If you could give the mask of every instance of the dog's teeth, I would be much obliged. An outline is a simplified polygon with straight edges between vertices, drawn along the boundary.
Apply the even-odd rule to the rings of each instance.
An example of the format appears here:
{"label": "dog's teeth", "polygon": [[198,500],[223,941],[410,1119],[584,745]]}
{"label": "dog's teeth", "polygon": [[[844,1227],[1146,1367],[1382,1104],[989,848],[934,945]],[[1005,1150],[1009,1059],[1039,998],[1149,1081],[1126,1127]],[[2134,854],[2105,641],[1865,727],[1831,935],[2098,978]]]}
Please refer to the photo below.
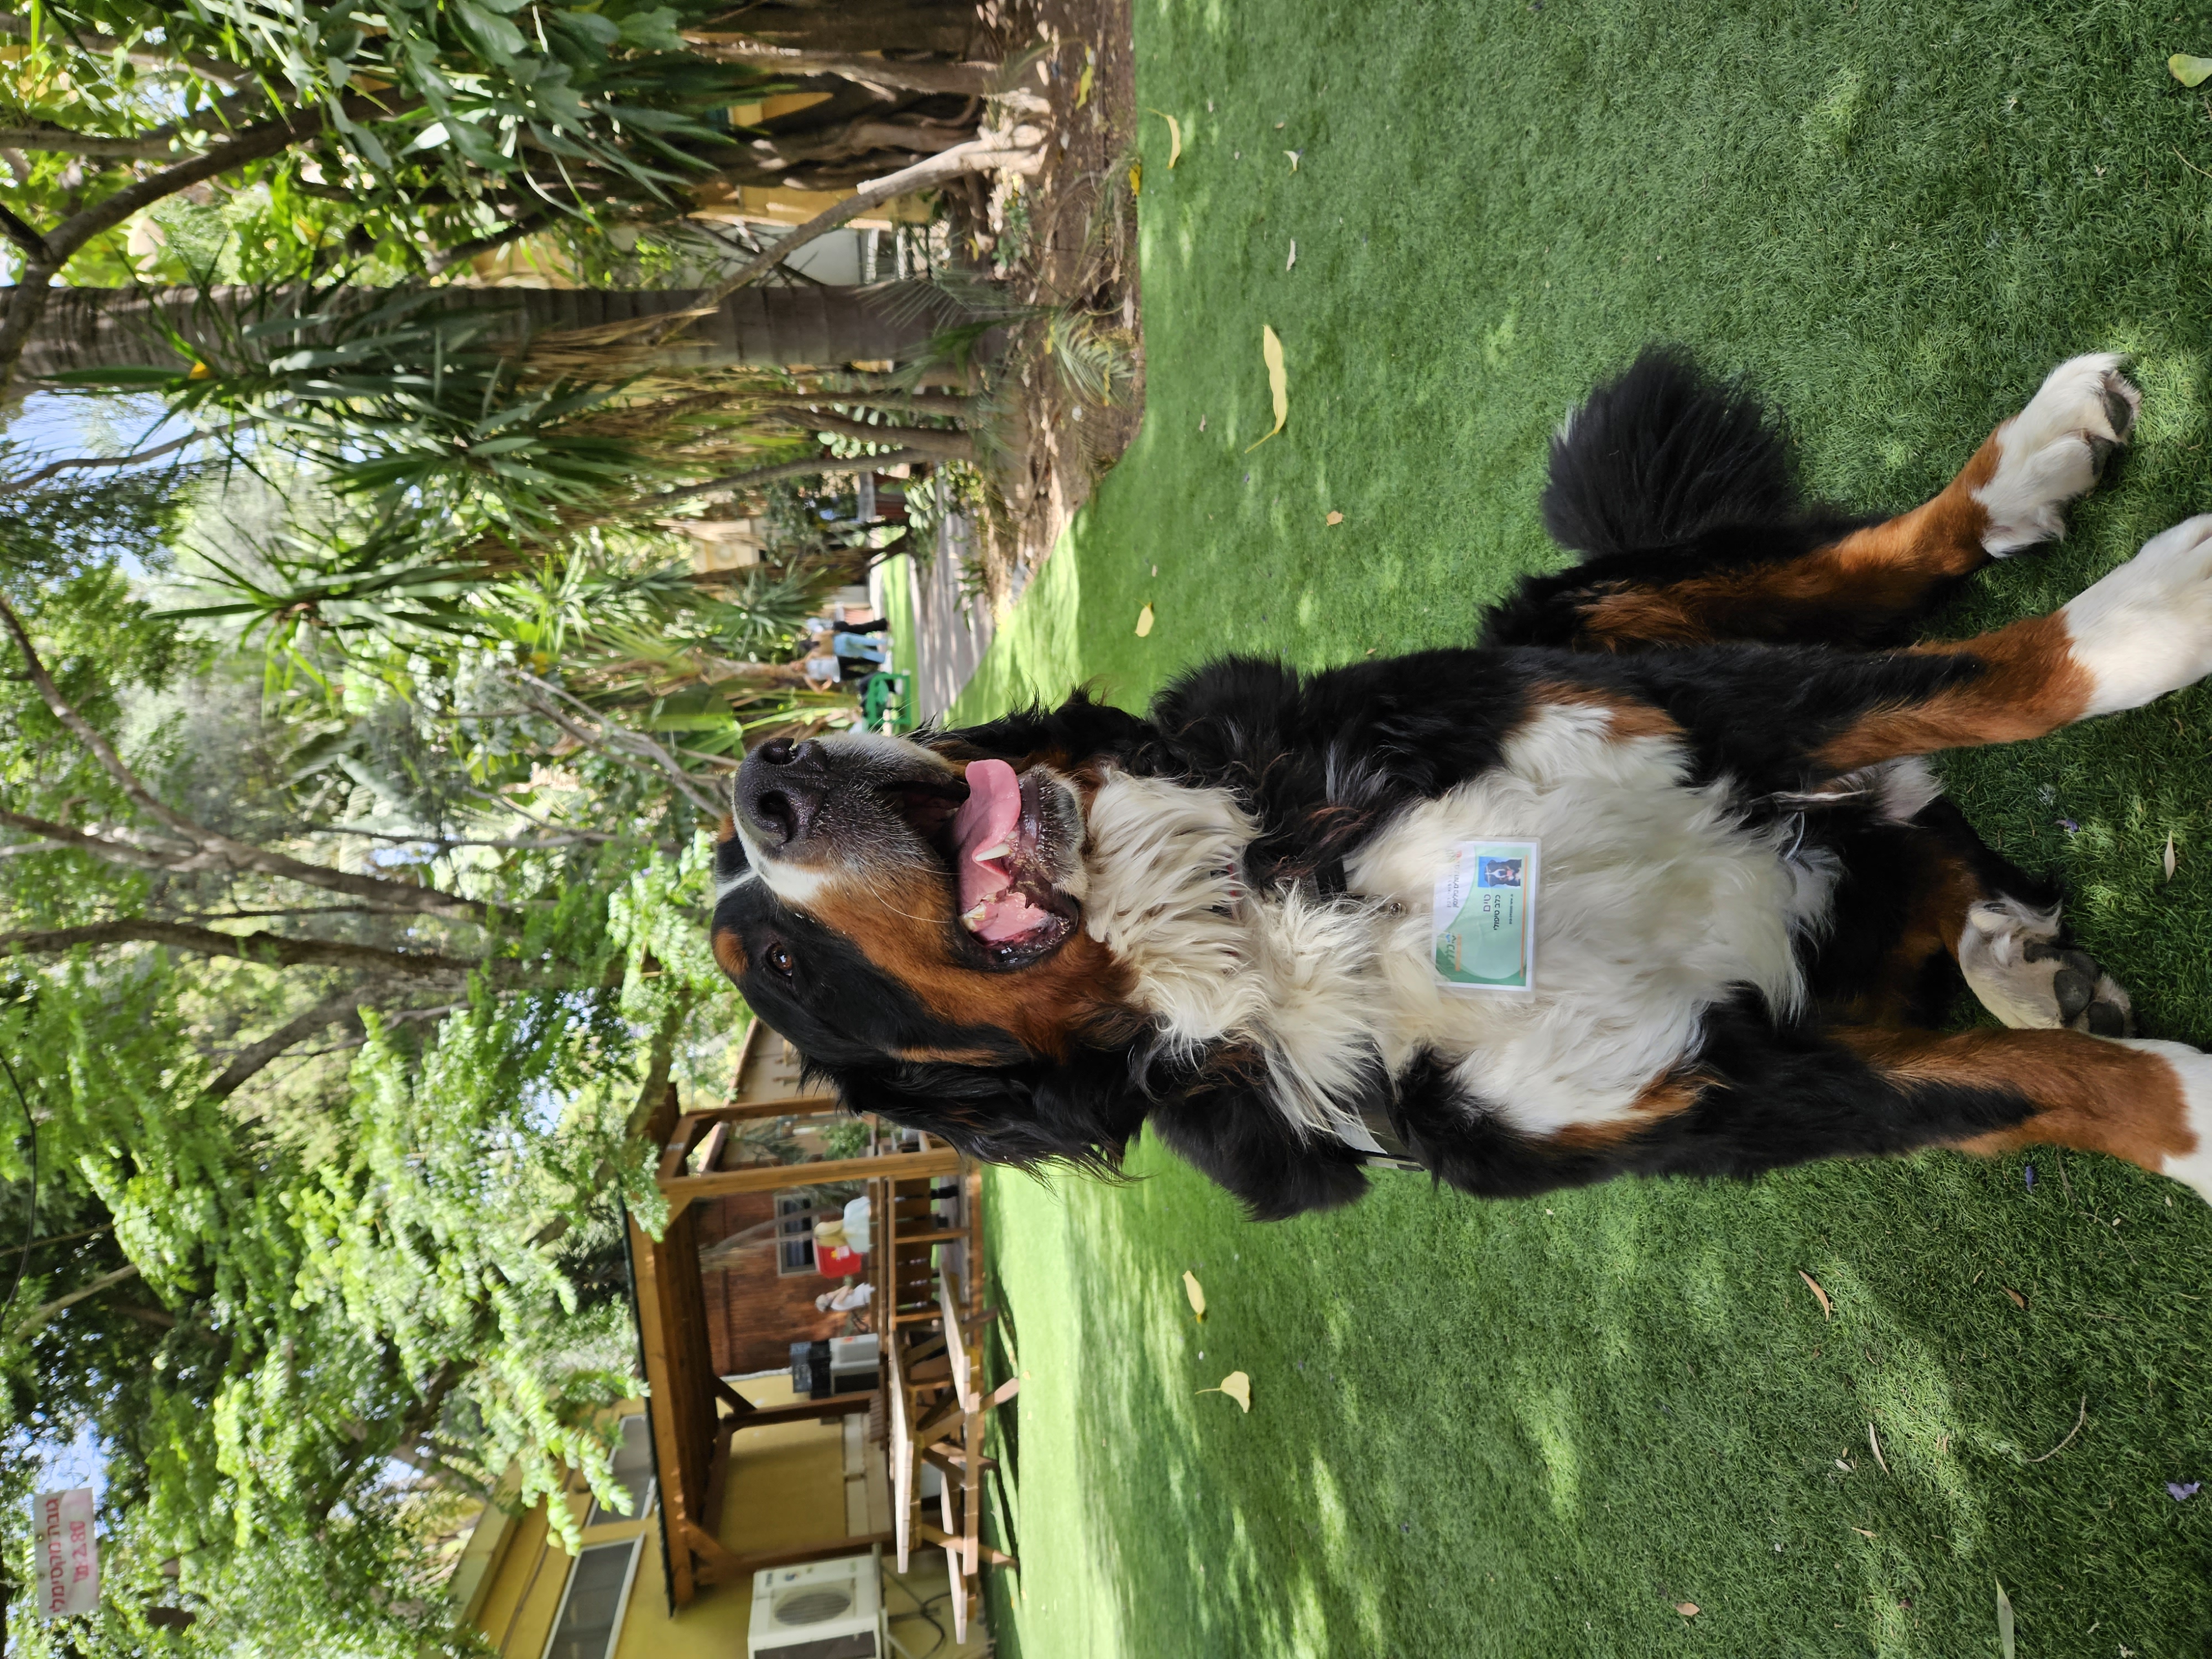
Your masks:
{"label": "dog's teeth", "polygon": [[962,925],[972,932],[978,931],[986,911],[987,906],[981,903],[969,911],[962,915],[958,919]]}
{"label": "dog's teeth", "polygon": [[979,862],[1007,857],[1011,850],[1010,843],[1002,842],[991,848],[981,849],[970,855],[973,860]]}

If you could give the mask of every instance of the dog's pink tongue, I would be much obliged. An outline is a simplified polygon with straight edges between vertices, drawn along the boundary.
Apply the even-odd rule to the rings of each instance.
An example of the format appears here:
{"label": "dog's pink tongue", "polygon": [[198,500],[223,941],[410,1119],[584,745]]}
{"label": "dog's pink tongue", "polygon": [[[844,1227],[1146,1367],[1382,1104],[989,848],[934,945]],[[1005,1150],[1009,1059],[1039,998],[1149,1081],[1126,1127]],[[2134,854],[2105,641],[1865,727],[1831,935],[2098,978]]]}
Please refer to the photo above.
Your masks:
{"label": "dog's pink tongue", "polygon": [[978,859],[979,853],[1007,846],[1022,811],[1018,781],[1013,769],[1004,761],[993,759],[970,763],[965,769],[970,795],[957,811],[952,826],[959,903],[963,915],[1000,893],[1010,884],[1010,872],[1003,855]]}

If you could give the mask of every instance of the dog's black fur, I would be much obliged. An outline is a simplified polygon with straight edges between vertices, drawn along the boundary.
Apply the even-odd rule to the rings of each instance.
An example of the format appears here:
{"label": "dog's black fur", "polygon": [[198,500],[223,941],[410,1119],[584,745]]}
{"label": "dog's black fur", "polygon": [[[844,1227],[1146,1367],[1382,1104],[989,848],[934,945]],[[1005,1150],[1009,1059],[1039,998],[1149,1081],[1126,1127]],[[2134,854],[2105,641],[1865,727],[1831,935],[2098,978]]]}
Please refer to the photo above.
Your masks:
{"label": "dog's black fur", "polygon": [[[1249,657],[1212,663],[1176,681],[1140,719],[1083,697],[921,740],[962,757],[1060,754],[1171,780],[1227,787],[1261,826],[1243,875],[1255,889],[1319,880],[1401,809],[1444,793],[1493,765],[1538,686],[1567,684],[1649,702],[1679,723],[1701,775],[1734,777],[1754,816],[1803,813],[1806,845],[1832,853],[1844,872],[1832,931],[1802,947],[1820,1008],[1781,1021],[1748,994],[1712,1010],[1693,1063],[1705,1085],[1694,1105],[1626,1137],[1587,1146],[1519,1135],[1431,1060],[1394,1079],[1376,1068],[1368,1103],[1437,1179],[1476,1194],[1523,1194],[1629,1172],[1741,1176],[1839,1153],[1888,1153],[2006,1127],[2029,1115],[2031,1103],[2001,1085],[1910,1085],[1875,1069],[1826,1032],[1830,1012],[1864,988],[1902,927],[1893,896],[1937,850],[1971,858],[1993,890],[2047,904],[2048,890],[1984,848],[1954,807],[1939,799],[1908,824],[1885,822],[1856,799],[1807,808],[1773,800],[1829,781],[1816,757],[1824,742],[1871,709],[1932,695],[1984,672],[1974,658],[1855,653],[1903,637],[1910,615],[1826,605],[1749,617],[1727,642],[1606,653],[1578,648],[1579,600],[1611,586],[1796,558],[1863,522],[1802,500],[1778,425],[1741,386],[1715,384],[1678,354],[1659,351],[1599,392],[1553,445],[1543,515],[1553,536],[1583,561],[1528,583],[1488,617],[1479,649],[1431,651],[1309,674]],[[1236,1056],[1169,1060],[1141,1030],[1110,1033],[1059,1060],[1011,1050],[1000,1065],[896,1060],[893,1050],[1006,1046],[992,1031],[944,1028],[905,988],[825,929],[804,938],[805,978],[787,980],[760,967],[763,939],[795,926],[757,881],[732,890],[714,919],[747,945],[746,998],[855,1109],[927,1129],[983,1160],[1031,1165],[1054,1160],[1110,1173],[1143,1125],[1266,1218],[1342,1204],[1364,1190],[1362,1156],[1332,1139],[1296,1137]],[[1960,985],[1948,960],[1929,964],[1913,996],[1922,1018],[1936,1018]]]}

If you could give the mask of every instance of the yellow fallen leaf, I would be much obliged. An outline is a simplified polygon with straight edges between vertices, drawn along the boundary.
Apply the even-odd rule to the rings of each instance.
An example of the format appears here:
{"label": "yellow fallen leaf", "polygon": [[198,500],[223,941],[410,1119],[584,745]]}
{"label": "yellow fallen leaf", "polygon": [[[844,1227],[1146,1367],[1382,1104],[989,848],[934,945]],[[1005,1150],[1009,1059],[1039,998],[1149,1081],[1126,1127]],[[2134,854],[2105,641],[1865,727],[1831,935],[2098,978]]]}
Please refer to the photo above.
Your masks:
{"label": "yellow fallen leaf", "polygon": [[1997,1626],[2002,1659],[2016,1659],[2014,1608],[2000,1582],[1993,1579],[1996,1587]]}
{"label": "yellow fallen leaf", "polygon": [[1133,197],[1140,191],[1142,178],[1142,167],[1141,160],[1132,164],[1129,170],[1129,181]]}
{"label": "yellow fallen leaf", "polygon": [[2020,1310],[2025,1310],[2027,1307],[2027,1298],[2017,1291],[2007,1286],[2004,1291],[2008,1296]]}
{"label": "yellow fallen leaf", "polygon": [[1799,1274],[1820,1304],[1826,1318],[1832,1320],[1833,1309],[1829,1296],[1811,1275],[1801,1269]]}
{"label": "yellow fallen leaf", "polygon": [[1869,1540],[1875,1539],[1876,1535],[1872,1530],[1854,1527],[1850,1527],[1851,1530]]}
{"label": "yellow fallen leaf", "polygon": [[1890,1474],[1878,1440],[1875,1425],[1870,1421],[1868,1425],[1868,1436],[1876,1462],[1885,1474]]}
{"label": "yellow fallen leaf", "polygon": [[1196,1317],[1202,1320],[1206,1311],[1206,1297],[1201,1285],[1192,1272],[1186,1270],[1182,1275],[1188,1298]]}
{"label": "yellow fallen leaf", "polygon": [[1291,162],[1291,171],[1297,172],[1303,152],[1299,150],[1286,150],[1283,152]]}
{"label": "yellow fallen leaf", "polygon": [[2167,59],[2169,70],[2179,82],[2185,87],[2193,88],[2212,76],[2212,58],[2198,57],[2177,52]]}
{"label": "yellow fallen leaf", "polygon": [[1147,112],[1160,116],[1169,125],[1170,136],[1170,151],[1167,165],[1171,171],[1179,159],[1182,145],[1179,121],[1173,116],[1159,109],[1149,108]]}
{"label": "yellow fallen leaf", "polygon": [[1695,1602],[1684,1601],[1674,1605],[1674,1610],[1680,1615],[1686,1619],[1694,1618],[1701,1610]]}
{"label": "yellow fallen leaf", "polygon": [[1154,624],[1154,608],[1148,601],[1142,608],[1136,623],[1135,630],[1136,636],[1141,638],[1148,636]]}
{"label": "yellow fallen leaf", "polygon": [[1196,1393],[1217,1392],[1223,1393],[1235,1401],[1246,1413],[1250,1410],[1250,1380],[1247,1373],[1237,1370],[1229,1374],[1218,1387],[1198,1389]]}
{"label": "yellow fallen leaf", "polygon": [[1340,511],[1331,511],[1327,514],[1326,520],[1327,525],[1333,526],[1344,522],[1344,514]]}
{"label": "yellow fallen leaf", "polygon": [[2170,882],[2175,875],[2177,866],[2177,853],[2172,834],[2169,832],[2163,852],[2163,867],[2166,879]]}
{"label": "yellow fallen leaf", "polygon": [[1271,326],[1263,325],[1263,358],[1267,369],[1274,422],[1271,429],[1246,450],[1247,454],[1282,431],[1286,422],[1289,406],[1286,369],[1280,339]]}
{"label": "yellow fallen leaf", "polygon": [[1095,66],[1087,64],[1079,78],[1076,107],[1079,109],[1086,104],[1094,83]]}

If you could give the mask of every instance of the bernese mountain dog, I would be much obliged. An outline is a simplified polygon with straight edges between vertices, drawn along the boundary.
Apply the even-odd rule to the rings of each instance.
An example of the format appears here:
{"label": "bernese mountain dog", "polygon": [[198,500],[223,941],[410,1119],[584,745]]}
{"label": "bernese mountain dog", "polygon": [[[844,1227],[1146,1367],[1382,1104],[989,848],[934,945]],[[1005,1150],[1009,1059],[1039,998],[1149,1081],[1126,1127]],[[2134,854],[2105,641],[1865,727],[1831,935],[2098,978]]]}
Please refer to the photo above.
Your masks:
{"label": "bernese mountain dog", "polygon": [[[1517,1195],[1631,1173],[1743,1176],[1823,1157],[2053,1144],[2111,1153],[2212,1194],[2212,1054],[2134,1036],[2128,997],[2063,931],[2057,893],[1983,843],[1921,757],[1952,747],[2017,741],[2148,702],[2212,672],[2212,514],[2168,529],[2057,611],[1959,642],[1910,643],[1913,621],[1984,563],[2050,541],[2132,428],[2140,398],[2110,355],[2066,362],[1932,501],[1887,520],[1844,514],[1803,498],[1777,421],[1748,391],[1656,349],[1575,411],[1553,440],[1544,521],[1579,563],[1524,583],[1468,645],[1308,672],[1235,656],[1185,674],[1139,717],[1084,696],[963,729],[764,742],[744,760],[720,844],[713,948],[750,1006],[857,1109],[929,1131],[981,1160],[1114,1171],[1143,1125],[1264,1218],[1353,1200],[1373,1165],[1413,1166],[1469,1194]],[[1942,1030],[1960,977],[2006,1029]]]}

